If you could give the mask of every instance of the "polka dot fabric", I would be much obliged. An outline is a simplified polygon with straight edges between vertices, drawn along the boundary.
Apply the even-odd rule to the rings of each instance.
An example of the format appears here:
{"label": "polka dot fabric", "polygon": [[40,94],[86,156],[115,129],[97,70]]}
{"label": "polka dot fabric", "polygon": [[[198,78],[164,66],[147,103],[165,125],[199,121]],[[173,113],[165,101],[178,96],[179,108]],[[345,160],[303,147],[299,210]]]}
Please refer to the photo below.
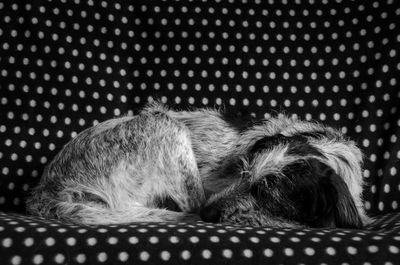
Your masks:
{"label": "polka dot fabric", "polygon": [[[6,264],[33,264],[206,263],[359,264],[396,264],[400,260],[399,227],[400,187],[400,113],[400,3],[394,0],[377,1],[311,0],[280,1],[272,0],[137,1],[73,0],[15,1],[0,1],[0,211],[0,260]],[[24,215],[24,200],[30,189],[38,182],[44,167],[68,140],[84,129],[106,119],[123,115],[133,115],[144,103],[156,99],[180,108],[223,106],[233,113],[267,118],[279,112],[307,120],[316,120],[338,128],[356,141],[366,154],[363,174],[367,181],[365,206],[370,214],[378,216],[376,222],[362,231],[338,230],[293,230],[211,225],[203,223],[183,224],[138,224],[98,228],[69,226],[53,220],[44,220]]]}
{"label": "polka dot fabric", "polygon": [[[1,247],[3,260],[11,264],[169,264],[237,264],[397,264],[392,262],[400,259],[400,227],[399,214],[386,215],[381,221],[381,230],[371,231],[308,229],[298,230],[216,225],[201,222],[189,224],[183,223],[137,223],[129,225],[121,225],[90,227],[77,227],[56,222],[14,214],[2,214],[0,218]],[[382,227],[390,227],[389,231]]]}

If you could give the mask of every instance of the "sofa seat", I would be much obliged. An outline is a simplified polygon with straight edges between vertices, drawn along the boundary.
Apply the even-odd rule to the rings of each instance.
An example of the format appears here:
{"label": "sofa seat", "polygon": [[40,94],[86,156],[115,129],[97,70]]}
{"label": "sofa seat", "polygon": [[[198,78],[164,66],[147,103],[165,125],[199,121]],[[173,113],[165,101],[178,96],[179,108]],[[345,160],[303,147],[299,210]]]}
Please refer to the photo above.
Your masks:
{"label": "sofa seat", "polygon": [[192,223],[136,223],[120,225],[98,226],[79,226],[62,223],[56,220],[51,220],[20,214],[0,213],[0,250],[1,264],[145,264],[353,264],[399,264],[400,260],[400,213],[394,213],[381,216],[363,230],[335,229],[293,229],[216,224],[202,222]]}

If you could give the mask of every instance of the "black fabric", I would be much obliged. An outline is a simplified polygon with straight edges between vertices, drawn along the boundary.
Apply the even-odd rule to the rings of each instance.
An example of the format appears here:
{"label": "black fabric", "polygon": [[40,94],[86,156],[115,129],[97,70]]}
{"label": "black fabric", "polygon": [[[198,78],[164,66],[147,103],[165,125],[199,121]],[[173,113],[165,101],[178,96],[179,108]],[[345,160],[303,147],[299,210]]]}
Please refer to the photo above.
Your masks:
{"label": "black fabric", "polygon": [[[398,1],[345,1],[341,0],[275,1],[248,0],[238,1],[146,1],[66,0],[24,1],[0,1],[0,209],[3,213],[0,234],[0,257],[12,264],[47,263],[83,263],[106,262],[95,255],[105,252],[109,263],[114,262],[129,238],[112,226],[103,234],[94,228],[80,234],[80,228],[25,216],[24,200],[30,189],[38,182],[44,167],[66,143],[80,131],[101,121],[117,116],[134,114],[146,102],[157,99],[179,108],[194,107],[221,107],[234,116],[265,118],[282,113],[308,120],[316,120],[339,128],[358,143],[365,155],[364,176],[367,181],[365,207],[371,215],[380,215],[399,211],[400,193],[399,87],[400,65],[400,5]],[[385,225],[385,229],[377,231],[324,230],[292,231],[261,229],[267,231],[258,244],[249,243],[247,236],[234,243],[227,232],[221,236],[218,245],[205,237],[218,236],[218,228],[208,228],[200,243],[191,245],[191,263],[205,250],[211,261],[229,263],[220,254],[226,244],[238,245],[231,249],[234,261],[247,262],[245,256],[267,261],[264,250],[271,248],[275,263],[335,263],[346,262],[350,264],[362,263],[364,257],[371,263],[395,262],[394,256],[399,254],[398,215],[387,215],[394,219]],[[180,255],[168,238],[177,233],[181,244],[189,241],[194,232],[207,224],[183,224],[176,227],[188,230],[181,235],[177,228],[167,229],[159,245],[143,240],[125,251],[131,259],[139,260],[140,251],[148,251],[153,263],[164,249],[170,253],[169,263]],[[84,261],[78,258],[90,235],[103,235],[94,246],[86,249]],[[57,231],[57,227],[65,228],[77,241],[73,247],[65,248],[66,237]],[[118,245],[103,244],[110,232],[118,234]],[[148,238],[157,229],[145,224],[136,224],[147,231]],[[336,262],[327,253],[330,243],[334,244]],[[48,247],[43,241],[53,233],[55,243]],[[131,235],[142,236],[141,231],[125,226]],[[301,232],[301,241],[290,243],[290,237]],[[26,247],[23,242],[31,231],[32,246]],[[280,235],[278,247],[270,240],[274,235]],[[313,255],[304,254],[309,243],[314,250]],[[288,248],[292,249],[292,258],[281,254]],[[329,236],[339,234],[341,240],[331,241]],[[44,228],[46,232],[34,232],[37,225]],[[250,235],[257,235],[257,228],[249,228]],[[318,242],[312,240],[319,232],[322,238]],[[34,259],[35,249],[44,257]],[[64,259],[49,253],[62,252]]]}
{"label": "black fabric", "polygon": [[182,223],[138,223],[127,225],[121,225],[90,227],[80,227],[64,224],[54,220],[47,220],[15,214],[0,214],[0,227],[1,231],[0,254],[3,264],[353,264],[397,264],[400,257],[400,213],[382,216],[381,220],[370,226],[376,230],[314,229],[293,229],[259,228],[244,226],[229,226],[199,222],[190,224]]}

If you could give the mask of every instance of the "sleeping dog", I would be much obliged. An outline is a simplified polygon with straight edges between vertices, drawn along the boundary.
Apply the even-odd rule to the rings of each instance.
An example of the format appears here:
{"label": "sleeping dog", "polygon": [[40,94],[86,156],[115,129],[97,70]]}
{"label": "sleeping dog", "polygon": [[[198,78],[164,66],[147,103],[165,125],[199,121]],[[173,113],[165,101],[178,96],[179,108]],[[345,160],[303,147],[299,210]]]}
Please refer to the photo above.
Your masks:
{"label": "sleeping dog", "polygon": [[238,126],[220,112],[212,109],[198,109],[191,111],[175,111],[159,103],[153,103],[146,106],[138,115],[108,120],[85,130],[65,145],[45,169],[39,184],[33,191],[27,202],[28,211],[33,214],[80,224],[112,224],[137,222],[190,221],[200,219],[209,222],[234,223],[258,226],[293,227],[329,227],[360,228],[370,220],[363,209],[362,192],[363,182],[361,169],[362,155],[355,143],[345,137],[338,130],[316,123],[292,119],[283,115]]}

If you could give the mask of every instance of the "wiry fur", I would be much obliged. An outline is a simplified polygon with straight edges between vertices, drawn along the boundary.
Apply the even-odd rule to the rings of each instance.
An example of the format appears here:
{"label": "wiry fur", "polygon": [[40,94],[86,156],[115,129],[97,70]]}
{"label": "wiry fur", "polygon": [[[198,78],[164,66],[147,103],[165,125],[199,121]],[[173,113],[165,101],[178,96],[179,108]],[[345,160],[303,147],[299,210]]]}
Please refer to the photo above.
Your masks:
{"label": "wiry fur", "polygon": [[[315,123],[293,120],[283,116],[262,121],[238,128],[218,111],[206,109],[192,111],[173,111],[159,103],[149,104],[138,116],[120,118],[106,121],[84,131],[66,145],[46,168],[39,184],[33,191],[27,202],[28,211],[33,214],[57,218],[74,223],[97,224],[128,223],[138,221],[185,221],[198,219],[199,214],[206,221],[292,227],[300,225],[358,227],[367,222],[368,218],[362,207],[361,151],[337,130]],[[310,203],[315,207],[309,210],[304,205]],[[298,202],[296,196],[301,198]]]}
{"label": "wiry fur", "polygon": [[[31,213],[58,218],[69,221],[88,224],[115,223],[139,221],[173,221],[183,218],[189,218],[186,213],[198,208],[204,200],[204,195],[187,128],[182,124],[170,118],[164,113],[151,113],[145,110],[138,116],[107,121],[84,131],[66,145],[47,167],[38,186],[33,192],[32,196],[28,201],[28,209]],[[177,203],[183,212],[176,212],[158,208],[158,203],[166,198],[170,198]]]}

